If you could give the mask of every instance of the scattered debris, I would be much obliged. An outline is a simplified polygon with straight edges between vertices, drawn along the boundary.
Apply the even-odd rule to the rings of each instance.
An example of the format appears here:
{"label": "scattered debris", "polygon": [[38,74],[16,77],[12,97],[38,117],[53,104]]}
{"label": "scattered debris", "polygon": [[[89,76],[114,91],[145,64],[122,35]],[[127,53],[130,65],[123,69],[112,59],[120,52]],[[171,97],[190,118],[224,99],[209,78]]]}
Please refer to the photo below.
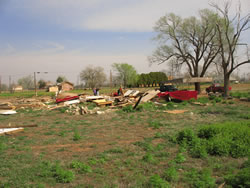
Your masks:
{"label": "scattered debris", "polygon": [[14,110],[0,110],[0,114],[3,115],[10,115],[18,113]]}
{"label": "scattered debris", "polygon": [[23,128],[3,128],[5,129],[0,129],[0,135],[6,134],[10,135],[8,134],[12,134],[23,131],[25,129]]}
{"label": "scattered debris", "polygon": [[74,100],[72,100],[64,102],[64,106],[67,106],[72,104],[76,104],[80,103],[80,100],[78,99]]}
{"label": "scattered debris", "polygon": [[250,98],[240,98],[240,101],[245,101],[246,102],[250,101]]}
{"label": "scattered debris", "polygon": [[0,125],[0,129],[13,128],[18,128],[31,127],[37,127],[38,125],[37,124],[25,125],[14,125],[8,124],[10,125]]}
{"label": "scattered debris", "polygon": [[157,96],[158,93],[159,95],[160,91],[159,90],[155,91],[156,90],[150,90],[145,93],[144,94],[144,95],[141,100],[141,102],[146,102],[152,99]]}
{"label": "scattered debris", "polygon": [[86,101],[92,102],[91,101],[100,99],[104,99],[104,97],[102,96],[87,96],[86,99]]}
{"label": "scattered debris", "polygon": [[190,103],[192,104],[202,106],[208,106],[210,104],[206,103],[194,102]]}
{"label": "scattered debris", "polygon": [[124,93],[124,97],[136,97],[140,92],[137,90],[129,90]]}
{"label": "scattered debris", "polygon": [[13,106],[14,105],[8,102],[6,103],[0,103],[0,109],[3,110],[15,110],[16,108],[17,107]]}
{"label": "scattered debris", "polygon": [[171,110],[167,111],[163,111],[171,114],[180,114],[188,111],[186,110]]}

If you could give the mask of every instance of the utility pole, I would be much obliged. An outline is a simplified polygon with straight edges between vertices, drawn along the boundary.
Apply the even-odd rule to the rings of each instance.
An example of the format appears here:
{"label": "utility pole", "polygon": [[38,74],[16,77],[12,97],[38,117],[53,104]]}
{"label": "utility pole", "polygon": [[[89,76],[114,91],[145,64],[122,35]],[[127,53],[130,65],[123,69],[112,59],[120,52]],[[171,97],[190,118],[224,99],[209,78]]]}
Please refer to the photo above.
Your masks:
{"label": "utility pole", "polygon": [[37,96],[37,92],[36,79],[36,72],[34,72],[34,80],[35,92],[35,96]]}
{"label": "utility pole", "polygon": [[12,91],[11,86],[11,75],[9,75],[9,90],[11,94],[11,89]]}
{"label": "utility pole", "polygon": [[0,75],[0,77],[0,94],[2,90],[1,77]]}
{"label": "utility pole", "polygon": [[36,73],[38,74],[43,73],[47,74],[48,72],[34,72],[34,80],[35,92],[35,96],[37,96],[37,90],[36,77]]}
{"label": "utility pole", "polygon": [[112,83],[112,71],[110,69],[110,87],[111,89],[113,84]]}

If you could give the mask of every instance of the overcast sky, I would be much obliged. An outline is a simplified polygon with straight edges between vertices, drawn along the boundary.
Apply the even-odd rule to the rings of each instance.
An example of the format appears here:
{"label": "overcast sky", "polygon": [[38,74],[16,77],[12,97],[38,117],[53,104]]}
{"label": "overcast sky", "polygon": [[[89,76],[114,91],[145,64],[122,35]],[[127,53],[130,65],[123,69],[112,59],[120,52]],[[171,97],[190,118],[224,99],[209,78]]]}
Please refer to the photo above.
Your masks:
{"label": "overcast sky", "polygon": [[[128,63],[134,66],[139,73],[154,71],[160,71],[167,68],[166,65],[157,65],[149,66],[147,59],[152,53],[156,47],[157,43],[152,40],[155,34],[152,29],[156,21],[167,13],[172,12],[183,17],[196,16],[199,9],[209,8],[208,0],[102,0],[0,0],[0,75],[2,78],[2,82],[8,83],[8,76],[12,75],[12,80],[16,80],[21,77],[31,74],[36,71],[49,73],[38,75],[38,79],[42,78],[46,80],[55,81],[58,75],[64,75],[71,81],[76,83],[79,72],[89,65],[101,66],[105,68],[105,71],[108,75],[112,63]],[[250,12],[250,0],[241,0],[242,8],[243,13]],[[250,33],[243,35],[242,41],[250,43]],[[250,72],[250,68],[246,66],[241,71]],[[239,0],[232,0],[234,6]],[[214,0],[214,2],[222,2],[219,0]]]}

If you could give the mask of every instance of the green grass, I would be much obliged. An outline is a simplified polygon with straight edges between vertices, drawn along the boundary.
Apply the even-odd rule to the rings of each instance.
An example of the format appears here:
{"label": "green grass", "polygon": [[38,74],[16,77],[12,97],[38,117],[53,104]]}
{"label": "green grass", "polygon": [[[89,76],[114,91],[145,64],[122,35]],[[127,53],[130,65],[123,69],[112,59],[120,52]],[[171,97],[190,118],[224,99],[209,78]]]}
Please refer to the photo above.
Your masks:
{"label": "green grass", "polygon": [[[28,109],[11,116],[0,116],[1,124],[15,123],[17,119],[21,123],[31,123],[38,124],[38,127],[28,128],[24,131],[11,136],[0,136],[0,160],[5,162],[0,164],[0,187],[7,187],[217,187],[225,181],[227,186],[233,186],[237,184],[246,186],[248,182],[249,165],[245,163],[249,153],[249,109],[247,105],[235,103],[213,102],[205,98],[200,98],[199,103],[209,103],[208,106],[193,105],[187,102],[177,103],[171,102],[164,105],[157,105],[151,102],[138,105],[140,111],[130,111],[132,107],[102,116],[88,114],[81,116],[76,116],[66,113],[62,113],[58,110],[52,111],[36,111]],[[188,112],[181,114],[169,114],[164,111],[169,109],[184,109]]]}

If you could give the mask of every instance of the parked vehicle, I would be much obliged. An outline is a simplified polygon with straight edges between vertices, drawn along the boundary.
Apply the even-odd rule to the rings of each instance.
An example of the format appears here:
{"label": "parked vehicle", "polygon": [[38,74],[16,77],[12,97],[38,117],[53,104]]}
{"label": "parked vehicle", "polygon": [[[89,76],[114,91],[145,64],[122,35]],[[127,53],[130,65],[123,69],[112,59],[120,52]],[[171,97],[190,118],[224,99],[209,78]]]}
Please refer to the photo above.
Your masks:
{"label": "parked vehicle", "polygon": [[[222,86],[216,85],[214,84],[210,86],[211,87],[206,88],[206,92],[208,93],[213,92],[214,93],[219,92],[220,93],[224,93],[224,87]],[[231,85],[230,87],[229,85],[229,92],[232,88]]]}
{"label": "parked vehicle", "polygon": [[163,85],[161,86],[160,87],[160,91],[163,92],[171,92],[179,90],[174,86],[172,85]]}

